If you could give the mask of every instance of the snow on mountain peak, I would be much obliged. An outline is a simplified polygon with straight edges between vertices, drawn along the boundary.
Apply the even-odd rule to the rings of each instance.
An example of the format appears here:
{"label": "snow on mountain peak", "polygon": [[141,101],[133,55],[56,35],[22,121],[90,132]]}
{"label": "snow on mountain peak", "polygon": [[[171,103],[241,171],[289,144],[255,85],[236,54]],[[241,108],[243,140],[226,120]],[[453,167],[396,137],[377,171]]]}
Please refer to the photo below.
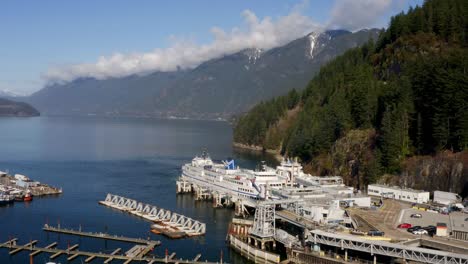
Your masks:
{"label": "snow on mountain peak", "polygon": [[310,43],[310,47],[309,54],[308,54],[311,60],[312,58],[313,60],[313,53],[316,42],[318,35],[319,34],[313,33],[312,33],[308,35],[308,38]]}
{"label": "snow on mountain peak", "polygon": [[255,64],[257,60],[261,57],[263,50],[259,48],[251,48],[253,49],[248,49],[245,51],[245,55],[249,57],[248,58],[249,64]]}

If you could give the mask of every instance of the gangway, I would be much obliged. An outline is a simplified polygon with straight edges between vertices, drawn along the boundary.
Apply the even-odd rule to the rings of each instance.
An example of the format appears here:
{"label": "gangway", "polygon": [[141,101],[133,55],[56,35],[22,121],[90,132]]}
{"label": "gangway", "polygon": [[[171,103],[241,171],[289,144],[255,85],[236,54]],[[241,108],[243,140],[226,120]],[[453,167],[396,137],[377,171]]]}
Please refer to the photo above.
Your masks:
{"label": "gangway", "polygon": [[316,229],[317,230],[311,230],[311,235],[307,240],[317,245],[321,244],[325,245],[332,246],[346,250],[354,250],[368,253],[374,256],[374,263],[376,263],[377,255],[381,255],[425,263],[454,264],[468,264],[468,255],[438,250],[428,249],[388,242],[384,241],[368,240],[350,235],[337,233],[331,233]]}

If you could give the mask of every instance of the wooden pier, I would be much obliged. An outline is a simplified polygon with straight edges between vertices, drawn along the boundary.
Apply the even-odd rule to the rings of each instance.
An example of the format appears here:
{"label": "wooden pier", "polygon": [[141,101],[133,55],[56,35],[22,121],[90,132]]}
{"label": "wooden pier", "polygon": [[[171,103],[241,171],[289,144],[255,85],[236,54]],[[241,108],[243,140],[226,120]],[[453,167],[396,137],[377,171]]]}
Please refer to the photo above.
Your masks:
{"label": "wooden pier", "polygon": [[126,237],[122,236],[112,235],[106,233],[98,232],[84,232],[80,230],[67,229],[58,227],[54,227],[47,224],[45,224],[43,228],[44,231],[51,232],[61,233],[63,234],[81,236],[101,239],[118,241],[131,243],[138,244],[152,245],[154,247],[159,245],[162,243],[159,241],[155,241],[147,239],[135,238]]}
{"label": "wooden pier", "polygon": [[215,264],[215,262],[198,261],[198,255],[192,260],[174,259],[169,257],[159,258],[145,256],[153,249],[149,246],[138,245],[140,249],[136,254],[128,255],[120,255],[121,249],[117,249],[108,254],[99,252],[100,253],[95,252],[83,251],[78,250],[79,245],[77,244],[65,249],[60,249],[56,248],[57,243],[56,242],[44,247],[37,246],[38,240],[33,240],[26,244],[22,245],[17,244],[18,240],[15,238],[0,244],[0,248],[6,248],[10,250],[10,256],[24,250],[31,252],[29,256],[33,257],[41,253],[47,253],[51,254],[50,258],[52,259],[62,255],[66,255],[68,262],[80,256],[87,257],[85,261],[87,263],[97,258],[102,258],[104,263],[109,263],[113,260],[122,260],[126,263],[130,263],[134,261],[142,261],[150,263],[169,263],[192,264]]}

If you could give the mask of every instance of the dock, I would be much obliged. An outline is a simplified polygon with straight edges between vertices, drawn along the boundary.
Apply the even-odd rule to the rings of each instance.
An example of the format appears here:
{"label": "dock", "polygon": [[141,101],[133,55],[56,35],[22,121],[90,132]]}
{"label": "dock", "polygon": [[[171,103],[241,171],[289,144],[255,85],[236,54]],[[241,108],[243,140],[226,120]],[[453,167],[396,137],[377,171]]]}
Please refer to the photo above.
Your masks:
{"label": "dock", "polygon": [[63,193],[61,188],[54,187],[44,183],[35,182],[35,185],[26,187],[17,185],[14,175],[6,174],[0,174],[0,189],[4,189],[6,188],[12,190],[20,191],[24,193],[29,191],[34,197],[38,197],[52,195],[58,195]]}
{"label": "dock", "polygon": [[111,235],[106,233],[98,232],[84,232],[80,230],[67,229],[58,227],[54,227],[47,224],[45,224],[43,228],[44,231],[51,232],[60,233],[70,235],[82,236],[87,237],[95,238],[99,239],[112,240],[131,243],[138,244],[142,244],[156,246],[160,245],[162,243],[159,241],[155,241],[146,239],[136,238],[132,238],[123,236]]}
{"label": "dock", "polygon": [[51,254],[50,259],[53,259],[61,255],[67,255],[67,260],[70,261],[78,257],[87,257],[85,261],[87,263],[99,257],[105,263],[109,263],[113,260],[121,260],[126,262],[124,263],[139,262],[143,261],[149,263],[169,263],[192,264],[214,264],[218,262],[198,261],[198,255],[192,260],[174,259],[165,257],[163,258],[150,257],[146,256],[152,248],[146,245],[138,245],[134,247],[133,254],[117,254],[121,252],[120,248],[116,249],[111,253],[92,252],[86,251],[81,251],[77,248],[80,246],[76,244],[65,249],[56,248],[57,242],[48,245],[43,247],[37,246],[38,241],[34,240],[21,246],[17,244],[18,239],[15,238],[0,244],[0,248],[6,248],[10,250],[10,255],[12,255],[22,251],[29,251],[31,258],[41,253],[46,253]]}
{"label": "dock", "polygon": [[206,232],[206,224],[177,213],[168,210],[127,198],[111,194],[108,193],[104,201],[100,201],[99,204],[103,205],[138,216],[143,218],[152,222],[161,222],[179,232],[183,232],[187,236],[195,236],[204,235]]}

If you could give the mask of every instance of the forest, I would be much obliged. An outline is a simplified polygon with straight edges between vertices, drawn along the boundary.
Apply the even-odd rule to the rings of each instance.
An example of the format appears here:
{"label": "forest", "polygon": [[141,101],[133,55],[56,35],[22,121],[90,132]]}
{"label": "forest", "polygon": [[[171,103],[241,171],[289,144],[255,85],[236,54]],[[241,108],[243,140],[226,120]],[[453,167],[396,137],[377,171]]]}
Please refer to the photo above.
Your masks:
{"label": "forest", "polygon": [[[320,72],[301,90],[292,89],[288,94],[259,104],[235,120],[234,142],[261,147],[266,150],[276,150],[284,156],[298,157],[308,165],[309,170],[319,174],[341,173],[358,188],[378,180],[387,174],[400,175],[407,169],[405,161],[412,157],[425,155],[433,157],[445,151],[453,153],[467,152],[468,142],[468,0],[426,0],[423,5],[412,8],[393,17],[379,37],[358,48],[352,49],[321,68]],[[466,183],[466,168],[462,168],[460,184]]]}

